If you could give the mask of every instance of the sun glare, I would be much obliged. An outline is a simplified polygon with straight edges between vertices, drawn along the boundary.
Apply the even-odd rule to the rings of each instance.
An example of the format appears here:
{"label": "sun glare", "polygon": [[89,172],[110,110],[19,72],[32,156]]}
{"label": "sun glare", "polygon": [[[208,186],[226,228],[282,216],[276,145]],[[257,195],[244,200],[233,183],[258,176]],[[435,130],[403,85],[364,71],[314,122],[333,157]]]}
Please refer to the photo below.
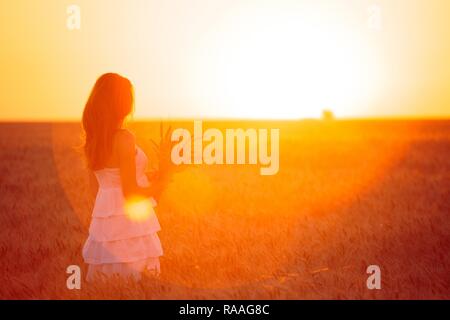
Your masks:
{"label": "sun glare", "polygon": [[145,220],[154,212],[153,209],[152,203],[149,198],[136,197],[127,199],[125,205],[125,212],[127,216],[130,220],[137,221],[141,221]]}
{"label": "sun glare", "polygon": [[198,95],[205,103],[222,108],[228,114],[245,118],[286,118],[319,117],[323,109],[331,109],[339,116],[347,116],[362,113],[361,101],[367,101],[377,81],[377,62],[364,40],[363,35],[336,20],[305,15],[300,17],[298,13],[278,12],[272,8],[264,11],[254,9],[234,14],[217,29],[212,31],[204,38],[202,51],[197,55],[198,59],[195,67],[199,70],[196,81],[196,89],[201,91]]}

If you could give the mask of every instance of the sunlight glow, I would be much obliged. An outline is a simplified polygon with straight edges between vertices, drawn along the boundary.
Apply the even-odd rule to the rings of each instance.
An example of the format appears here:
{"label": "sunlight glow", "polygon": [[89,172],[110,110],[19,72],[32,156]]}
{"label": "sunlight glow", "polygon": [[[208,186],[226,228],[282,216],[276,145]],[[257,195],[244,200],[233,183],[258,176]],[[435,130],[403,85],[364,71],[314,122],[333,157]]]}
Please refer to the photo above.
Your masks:
{"label": "sunlight glow", "polygon": [[143,221],[147,219],[153,212],[153,208],[152,203],[149,198],[138,197],[134,197],[126,200],[125,205],[125,212],[127,216],[130,220],[137,221]]}
{"label": "sunlight glow", "polygon": [[[448,39],[450,1],[425,2],[420,0],[395,1],[289,0],[266,1],[262,0],[231,1],[227,0],[164,1],[136,0],[131,2],[79,0],[75,3],[80,8],[81,29],[67,28],[69,1],[0,1],[0,20],[2,25],[0,59],[0,83],[3,106],[0,110],[0,120],[79,120],[88,95],[96,79],[105,72],[116,72],[130,79],[135,86],[136,108],[134,119],[262,118],[266,119],[318,117],[323,109],[331,110],[337,118],[398,117],[448,117],[450,113],[450,65],[448,61],[450,46]],[[380,28],[370,28],[372,3],[379,6],[382,13]]]}
{"label": "sunlight glow", "polygon": [[194,90],[199,90],[198,97],[213,106],[219,106],[237,117],[252,118],[282,118],[319,117],[323,109],[331,108],[338,116],[346,116],[364,111],[360,102],[369,99],[379,79],[376,58],[370,53],[370,48],[361,35],[332,18],[308,16],[299,17],[298,13],[292,14],[272,8],[265,10],[257,10],[253,9],[232,16],[219,31],[215,30],[204,40],[204,53],[199,53],[196,66],[199,70]]}

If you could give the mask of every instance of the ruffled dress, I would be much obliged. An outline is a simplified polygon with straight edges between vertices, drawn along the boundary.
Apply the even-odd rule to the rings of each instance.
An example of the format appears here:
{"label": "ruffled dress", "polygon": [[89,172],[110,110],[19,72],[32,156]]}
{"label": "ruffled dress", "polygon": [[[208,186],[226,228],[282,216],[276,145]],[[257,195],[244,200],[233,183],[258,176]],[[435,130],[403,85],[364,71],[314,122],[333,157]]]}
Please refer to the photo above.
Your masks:
{"label": "ruffled dress", "polygon": [[[126,277],[131,276],[138,281],[141,277],[141,273],[146,269],[156,274],[160,274],[160,266],[159,257],[163,255],[161,243],[157,233],[161,228],[154,210],[156,203],[153,197],[147,200],[149,205],[144,207],[146,212],[144,216],[136,219],[128,212],[121,185],[119,168],[105,168],[94,172],[98,181],[99,189],[96,198],[89,230],[89,235],[82,252],[84,260],[88,265],[87,281],[91,281],[98,275],[109,276],[115,274]],[[137,147],[136,156],[136,176],[138,185],[147,188],[150,184],[145,172],[147,167],[148,160],[145,154],[141,149]]]}

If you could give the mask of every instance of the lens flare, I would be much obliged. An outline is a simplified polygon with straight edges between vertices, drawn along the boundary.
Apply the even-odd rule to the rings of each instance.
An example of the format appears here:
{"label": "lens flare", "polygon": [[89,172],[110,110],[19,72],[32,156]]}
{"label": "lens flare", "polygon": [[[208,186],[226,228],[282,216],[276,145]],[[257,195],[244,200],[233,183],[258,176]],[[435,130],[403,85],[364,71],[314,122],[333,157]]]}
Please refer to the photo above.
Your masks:
{"label": "lens flare", "polygon": [[124,206],[126,215],[130,220],[137,221],[143,221],[147,219],[153,212],[153,208],[152,203],[149,198],[141,197],[132,197],[127,199]]}

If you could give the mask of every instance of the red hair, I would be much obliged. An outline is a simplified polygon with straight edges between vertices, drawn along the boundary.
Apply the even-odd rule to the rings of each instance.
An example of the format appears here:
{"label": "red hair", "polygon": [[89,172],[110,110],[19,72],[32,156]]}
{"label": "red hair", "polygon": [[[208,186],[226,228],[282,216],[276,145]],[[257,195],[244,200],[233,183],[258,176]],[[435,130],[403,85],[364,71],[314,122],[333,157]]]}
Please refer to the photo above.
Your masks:
{"label": "red hair", "polygon": [[106,162],[111,155],[114,134],[121,126],[126,116],[132,112],[134,100],[133,93],[133,87],[130,81],[126,78],[114,73],[107,73],[98,78],[91,92],[83,112],[82,122],[85,140],[84,151],[87,161],[88,167],[93,170],[101,169],[105,167]]}

